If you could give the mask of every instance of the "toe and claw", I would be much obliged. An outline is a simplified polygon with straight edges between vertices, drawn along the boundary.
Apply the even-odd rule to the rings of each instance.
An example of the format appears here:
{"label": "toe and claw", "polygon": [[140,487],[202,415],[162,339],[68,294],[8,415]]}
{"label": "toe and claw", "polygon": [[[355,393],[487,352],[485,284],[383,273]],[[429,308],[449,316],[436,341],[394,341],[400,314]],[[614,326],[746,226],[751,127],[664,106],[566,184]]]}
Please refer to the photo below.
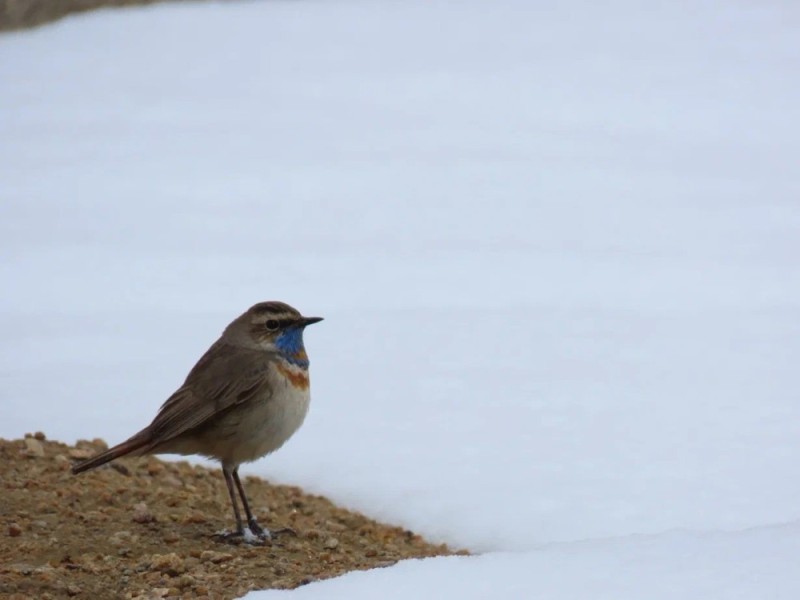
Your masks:
{"label": "toe and claw", "polygon": [[[258,524],[251,510],[238,474],[238,467],[231,469],[223,466],[223,471],[233,509],[236,525],[236,531],[226,531],[216,534],[217,538],[227,542],[236,544],[245,543],[255,545],[263,545],[272,539],[273,534],[289,533],[296,536],[296,532],[290,528],[282,528],[272,533],[267,529]],[[243,524],[237,500],[237,492],[243,506],[247,523],[246,528]]]}

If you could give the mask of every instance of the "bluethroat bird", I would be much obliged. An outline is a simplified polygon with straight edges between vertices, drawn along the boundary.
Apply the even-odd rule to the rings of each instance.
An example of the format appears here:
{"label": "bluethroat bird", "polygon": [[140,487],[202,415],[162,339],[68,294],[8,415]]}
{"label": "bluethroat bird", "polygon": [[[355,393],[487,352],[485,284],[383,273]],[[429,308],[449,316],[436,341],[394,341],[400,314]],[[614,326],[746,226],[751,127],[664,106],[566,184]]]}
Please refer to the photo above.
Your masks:
{"label": "bluethroat bird", "polygon": [[[260,458],[282,446],[302,424],[309,406],[309,360],[304,348],[303,333],[306,326],[321,321],[321,317],[304,317],[297,310],[282,302],[271,301],[256,304],[228,325],[220,337],[192,368],[182,386],[165,401],[152,423],[125,441],[72,467],[74,475],[89,470],[121,457],[168,453],[187,455],[197,454],[220,461],[234,513],[237,530],[230,535],[250,539],[250,533],[263,539],[270,537],[269,531],[260,526],[253,515],[238,474],[239,464]],[[245,513],[249,532],[244,528],[237,500],[237,490]]]}

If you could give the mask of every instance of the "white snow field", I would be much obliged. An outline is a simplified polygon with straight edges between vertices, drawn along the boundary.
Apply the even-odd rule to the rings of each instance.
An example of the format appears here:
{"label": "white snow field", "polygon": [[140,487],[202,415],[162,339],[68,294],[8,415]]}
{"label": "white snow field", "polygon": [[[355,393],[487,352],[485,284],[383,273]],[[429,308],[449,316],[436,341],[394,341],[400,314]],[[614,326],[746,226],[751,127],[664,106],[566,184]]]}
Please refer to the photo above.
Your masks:
{"label": "white snow field", "polygon": [[284,448],[245,470],[329,496],[341,504],[474,552],[477,556],[415,561],[284,591],[256,592],[247,598],[470,598],[796,600],[800,595],[800,80],[799,4],[787,1],[615,2],[276,0],[261,2],[185,4],[91,13],[31,31],[0,36],[0,406],[0,435],[13,438],[37,429],[65,441],[99,436],[116,443],[145,425],[226,323],[257,300],[280,299],[327,320],[307,331],[314,401],[305,426]]}

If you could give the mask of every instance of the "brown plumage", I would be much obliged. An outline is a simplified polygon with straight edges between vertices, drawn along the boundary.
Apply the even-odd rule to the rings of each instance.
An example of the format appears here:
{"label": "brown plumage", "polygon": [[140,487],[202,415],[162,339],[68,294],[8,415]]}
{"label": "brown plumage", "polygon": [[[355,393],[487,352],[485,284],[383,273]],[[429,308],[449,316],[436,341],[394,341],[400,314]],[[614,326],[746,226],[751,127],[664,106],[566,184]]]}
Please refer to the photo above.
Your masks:
{"label": "brown plumage", "polygon": [[263,302],[255,305],[231,323],[191,370],[182,386],[167,399],[152,422],[127,440],[73,467],[72,472],[76,474],[93,469],[120,457],[162,453],[197,454],[221,461],[237,524],[236,536],[245,534],[238,508],[234,488],[238,489],[251,531],[263,537],[269,534],[255,522],[237,474],[240,463],[254,460],[279,448],[302,424],[309,403],[308,364],[302,340],[303,328],[322,319],[307,318],[283,302]]}

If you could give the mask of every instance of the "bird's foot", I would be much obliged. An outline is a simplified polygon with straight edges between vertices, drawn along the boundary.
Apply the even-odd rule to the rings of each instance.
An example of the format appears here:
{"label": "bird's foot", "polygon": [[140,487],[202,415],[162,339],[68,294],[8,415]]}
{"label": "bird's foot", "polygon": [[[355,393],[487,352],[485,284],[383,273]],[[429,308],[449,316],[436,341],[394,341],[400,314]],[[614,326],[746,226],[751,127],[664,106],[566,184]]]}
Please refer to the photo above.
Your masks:
{"label": "bird's foot", "polygon": [[249,533],[249,537],[256,538],[262,540],[268,540],[272,538],[272,536],[269,530],[260,526],[255,519],[248,520],[248,527],[245,528],[243,533],[246,539]]}
{"label": "bird's foot", "polygon": [[233,531],[225,530],[215,533],[214,538],[225,543],[236,545],[246,544],[253,545],[264,545],[271,539],[271,535],[269,531],[260,527],[257,523],[253,522],[246,527]]}
{"label": "bird's foot", "polygon": [[224,530],[216,533],[213,537],[220,541],[235,545],[247,544],[254,545],[265,545],[274,539],[274,536],[278,536],[286,534],[296,537],[298,536],[297,532],[290,527],[284,527],[271,531],[259,525],[255,519],[249,521],[247,526],[235,531]]}
{"label": "bird's foot", "polygon": [[[249,530],[254,534],[265,539],[272,539],[276,536],[288,534],[294,537],[298,536],[297,532],[290,527],[284,527],[270,531],[260,526],[254,518],[248,522]],[[245,531],[247,531],[246,527]]]}

